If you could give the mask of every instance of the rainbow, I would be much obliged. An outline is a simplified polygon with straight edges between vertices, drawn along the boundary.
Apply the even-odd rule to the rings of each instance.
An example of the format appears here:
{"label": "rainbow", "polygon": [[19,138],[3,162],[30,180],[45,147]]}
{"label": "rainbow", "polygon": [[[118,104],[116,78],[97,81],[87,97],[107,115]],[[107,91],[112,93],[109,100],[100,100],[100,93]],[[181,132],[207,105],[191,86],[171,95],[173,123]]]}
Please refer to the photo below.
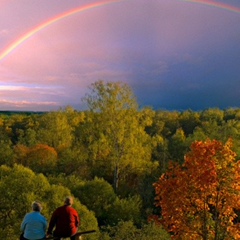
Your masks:
{"label": "rainbow", "polygon": [[15,49],[21,44],[35,34],[41,30],[47,27],[52,24],[57,22],[60,20],[75,14],[81,12],[95,8],[110,4],[123,1],[125,0],[105,0],[107,1],[103,1],[87,5],[71,10],[53,18],[45,22],[31,30],[22,36],[3,51],[0,55],[0,61],[2,60]]}
{"label": "rainbow", "polygon": [[227,10],[238,13],[240,13],[240,8],[231,6],[232,5],[217,2],[213,0],[179,0],[182,1],[195,3],[202,4],[210,6],[215,7],[222,9]]}
{"label": "rainbow", "polygon": [[[6,48],[0,55],[0,61],[2,60],[8,55],[15,49],[25,41],[41,30],[47,27],[52,24],[57,22],[60,20],[75,14],[88,10],[106,5],[119,2],[128,1],[130,0],[106,0],[100,2],[94,3],[77,8],[61,14],[41,24],[28,32],[22,36]],[[217,2],[213,0],[177,0],[179,1],[188,2],[206,5],[219,8],[237,13],[240,13],[240,8],[231,6],[232,5]]]}

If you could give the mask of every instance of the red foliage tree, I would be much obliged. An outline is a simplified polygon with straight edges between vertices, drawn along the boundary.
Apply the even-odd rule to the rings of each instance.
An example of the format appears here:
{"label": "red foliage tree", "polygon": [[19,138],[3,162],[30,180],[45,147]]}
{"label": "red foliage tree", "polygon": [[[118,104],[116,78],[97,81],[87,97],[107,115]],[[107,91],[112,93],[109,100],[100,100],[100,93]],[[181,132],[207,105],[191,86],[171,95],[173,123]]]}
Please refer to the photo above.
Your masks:
{"label": "red foliage tree", "polygon": [[185,157],[185,161],[183,165],[173,164],[169,167],[168,171],[160,177],[158,181],[154,184],[156,195],[156,206],[161,208],[162,214],[161,218],[157,219],[165,228],[168,232],[172,233],[172,239],[201,240],[211,240],[240,239],[240,229],[236,212],[240,210],[240,162],[235,160],[236,154],[231,150],[232,142],[230,139],[225,145],[216,140],[212,141],[209,140],[205,142],[194,142],[191,146],[191,150]]}

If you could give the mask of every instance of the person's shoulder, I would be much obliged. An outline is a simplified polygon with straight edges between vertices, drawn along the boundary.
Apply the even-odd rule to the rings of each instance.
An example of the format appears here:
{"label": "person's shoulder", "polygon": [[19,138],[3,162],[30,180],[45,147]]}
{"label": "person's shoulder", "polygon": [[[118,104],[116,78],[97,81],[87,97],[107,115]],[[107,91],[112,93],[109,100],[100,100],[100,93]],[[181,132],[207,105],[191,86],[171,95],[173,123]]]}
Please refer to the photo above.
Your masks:
{"label": "person's shoulder", "polygon": [[78,212],[75,208],[71,207],[71,210],[74,212],[78,213]]}
{"label": "person's shoulder", "polygon": [[25,216],[33,216],[35,212],[29,212],[25,214],[27,215]]}
{"label": "person's shoulder", "polygon": [[61,206],[56,208],[55,211],[57,211],[62,209],[66,206],[63,205]]}
{"label": "person's shoulder", "polygon": [[25,218],[29,217],[30,215],[31,217],[31,212],[27,213],[26,213],[24,217]]}
{"label": "person's shoulder", "polygon": [[27,219],[25,220],[29,219],[28,220],[30,219],[34,217],[34,216],[33,212],[28,212],[30,213],[26,213],[24,217],[24,219]]}

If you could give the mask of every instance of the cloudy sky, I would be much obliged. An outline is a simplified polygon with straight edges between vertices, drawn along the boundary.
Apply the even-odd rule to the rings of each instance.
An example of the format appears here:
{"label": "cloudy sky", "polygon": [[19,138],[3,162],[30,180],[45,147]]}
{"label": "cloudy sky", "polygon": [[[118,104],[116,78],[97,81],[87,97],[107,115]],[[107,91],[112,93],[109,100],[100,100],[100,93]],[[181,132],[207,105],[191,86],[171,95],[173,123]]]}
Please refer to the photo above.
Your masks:
{"label": "cloudy sky", "polygon": [[69,105],[78,110],[83,110],[82,97],[86,94],[91,83],[99,80],[112,81],[119,81],[129,84],[137,98],[140,107],[150,106],[154,109],[179,110],[191,109],[195,111],[216,107],[223,109],[234,107],[240,107],[240,0],[84,0],[0,0],[0,110],[43,111],[57,110]]}

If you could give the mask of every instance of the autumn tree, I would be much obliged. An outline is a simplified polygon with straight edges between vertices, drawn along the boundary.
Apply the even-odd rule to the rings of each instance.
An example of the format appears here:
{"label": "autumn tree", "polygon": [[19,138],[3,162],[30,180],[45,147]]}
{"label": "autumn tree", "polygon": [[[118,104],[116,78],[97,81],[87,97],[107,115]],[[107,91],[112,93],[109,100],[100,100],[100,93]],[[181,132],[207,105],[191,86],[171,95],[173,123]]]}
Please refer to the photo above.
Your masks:
{"label": "autumn tree", "polygon": [[57,165],[57,153],[55,149],[54,148],[47,145],[42,144],[38,144],[34,146],[30,147],[25,146],[19,144],[14,147],[15,159],[15,163],[20,164],[33,170],[34,172],[43,173],[45,174],[54,172],[55,169]]}
{"label": "autumn tree", "polygon": [[55,149],[46,145],[42,144],[38,144],[28,149],[30,150],[28,152],[28,153],[25,159],[26,166],[33,170],[34,172],[43,173],[45,173],[44,174],[53,172],[56,167],[57,163],[57,153]]}
{"label": "autumn tree", "polygon": [[216,140],[208,140],[204,142],[200,141],[192,143],[190,152],[186,154],[183,166],[176,164],[171,166],[167,172],[160,177],[158,181],[154,185],[156,193],[156,206],[161,208],[162,216],[158,219],[168,231],[173,234],[173,239],[194,240],[213,240],[240,239],[240,234],[239,225],[236,212],[240,210],[240,162],[235,160],[236,154],[231,150],[233,141],[229,140],[224,144]]}

